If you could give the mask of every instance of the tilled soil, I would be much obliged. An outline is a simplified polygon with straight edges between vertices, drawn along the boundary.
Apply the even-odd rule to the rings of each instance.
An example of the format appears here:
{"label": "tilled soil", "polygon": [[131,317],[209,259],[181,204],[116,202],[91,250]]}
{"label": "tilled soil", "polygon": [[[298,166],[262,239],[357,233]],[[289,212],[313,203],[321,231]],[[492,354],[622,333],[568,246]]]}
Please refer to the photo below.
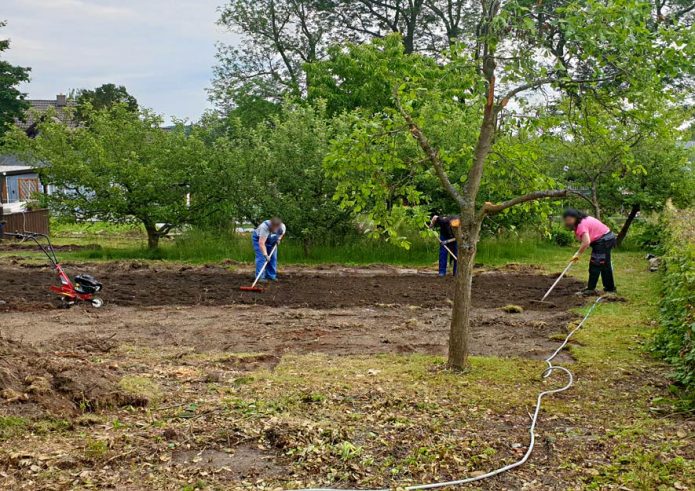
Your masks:
{"label": "tilled soil", "polygon": [[[291,273],[282,276],[280,282],[268,285],[265,293],[241,292],[239,287],[253,283],[248,274],[233,273],[217,267],[203,268],[125,269],[107,265],[95,266],[91,265],[70,272],[87,272],[97,277],[104,285],[103,297],[110,305],[144,307],[174,305],[214,305],[253,304],[277,307],[303,307],[323,309],[392,304],[426,307],[447,307],[452,292],[453,282],[451,277],[443,279],[431,274],[420,273],[410,274],[340,275]],[[475,308],[496,308],[511,304],[533,309],[548,309],[548,305],[534,305],[534,300],[540,299],[553,280],[552,276],[521,273],[484,272],[475,276],[473,288]],[[51,308],[54,297],[47,289],[53,280],[53,273],[47,268],[9,266],[0,268],[0,311],[28,311]],[[572,295],[581,286],[575,280],[565,280],[558,285],[552,297],[553,305],[561,310],[581,305],[581,300]]]}
{"label": "tilled soil", "polygon": [[[65,310],[38,312],[27,318],[27,313],[12,313],[2,314],[7,326],[3,328],[4,335],[41,345],[46,349],[89,350],[106,338],[115,343],[160,349],[175,348],[182,353],[223,351],[235,353],[268,353],[280,358],[285,353],[305,354],[322,353],[337,355],[369,355],[385,353],[401,353],[446,354],[451,309],[392,306],[358,307],[323,310],[304,308],[289,309],[263,306],[233,306],[124,308],[107,307],[98,312],[82,307]],[[540,311],[528,310],[518,314],[510,314],[497,309],[474,309],[471,326],[471,352],[477,355],[517,356],[540,359],[551,353],[558,343],[550,339],[554,334],[561,333],[575,316],[560,310]]]}
{"label": "tilled soil", "polygon": [[[137,263],[112,263],[67,269],[93,274],[103,282],[107,306],[99,310],[83,305],[60,311],[51,305],[53,295],[47,291],[52,275],[48,268],[16,265],[0,267],[1,330],[4,336],[38,345],[46,349],[89,351],[88,347],[108,337],[109,342],[162,349],[174,348],[184,352],[266,353],[274,357],[289,353],[323,353],[337,355],[367,355],[383,353],[446,354],[451,307],[452,278],[441,279],[428,272],[388,270],[295,270],[271,285],[262,293],[241,292],[237,287],[250,283],[249,274],[233,273],[219,267],[163,267],[159,269]],[[474,280],[474,307],[471,326],[471,352],[475,354],[543,358],[557,344],[550,337],[563,331],[574,316],[566,310],[583,302],[573,294],[580,286],[576,280],[564,279],[554,291],[551,305],[536,302],[553,281],[553,277],[525,272],[488,271],[477,274]],[[511,304],[522,307],[521,313],[505,312],[504,307]]]}

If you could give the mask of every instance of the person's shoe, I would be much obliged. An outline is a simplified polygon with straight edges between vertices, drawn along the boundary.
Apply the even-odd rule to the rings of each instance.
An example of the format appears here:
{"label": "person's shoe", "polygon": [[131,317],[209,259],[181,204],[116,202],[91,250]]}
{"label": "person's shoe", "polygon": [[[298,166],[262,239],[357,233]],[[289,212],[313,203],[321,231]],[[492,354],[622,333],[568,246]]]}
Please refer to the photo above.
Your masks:
{"label": "person's shoe", "polygon": [[278,278],[276,277],[268,277],[267,280],[273,282],[277,282],[278,280]]}
{"label": "person's shoe", "polygon": [[577,296],[595,296],[598,294],[596,290],[594,289],[589,289],[587,288],[576,293]]}
{"label": "person's shoe", "polygon": [[617,290],[604,290],[603,295],[605,298],[612,299],[617,298]]}

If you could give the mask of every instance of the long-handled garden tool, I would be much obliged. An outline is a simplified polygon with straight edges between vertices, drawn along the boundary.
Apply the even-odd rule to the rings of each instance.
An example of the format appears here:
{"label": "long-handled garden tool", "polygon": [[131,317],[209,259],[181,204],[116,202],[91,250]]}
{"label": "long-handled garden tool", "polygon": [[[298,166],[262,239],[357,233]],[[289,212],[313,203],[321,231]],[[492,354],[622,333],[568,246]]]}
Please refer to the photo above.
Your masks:
{"label": "long-handled garden tool", "polygon": [[448,254],[452,257],[454,261],[457,261],[457,257],[447,245],[447,244],[452,242],[456,240],[457,239],[453,239],[448,241],[444,241],[440,239],[439,240],[440,244],[447,250]]}
{"label": "long-handled garden tool", "polygon": [[550,287],[540,301],[533,300],[532,303],[545,304],[550,305],[554,305],[550,302],[546,302],[546,299],[569,270],[575,262],[574,258],[568,264],[555,281]]}
{"label": "long-handled garden tool", "polygon": [[[454,261],[457,261],[457,257],[447,245],[448,244],[453,242],[457,239],[443,240],[438,238],[438,240],[443,247],[447,250],[448,254],[452,257]],[[460,226],[460,219],[456,218],[453,218],[450,223],[452,227],[456,227]],[[428,223],[427,226],[431,230],[433,226],[433,223]]]}
{"label": "long-handled garden tool", "polygon": [[262,292],[265,290],[261,287],[256,286],[258,282],[264,273],[271,259],[277,248],[277,244],[276,244],[269,255],[266,259],[265,263],[255,279],[255,280],[251,286],[241,286],[240,289],[242,291],[258,292]]}

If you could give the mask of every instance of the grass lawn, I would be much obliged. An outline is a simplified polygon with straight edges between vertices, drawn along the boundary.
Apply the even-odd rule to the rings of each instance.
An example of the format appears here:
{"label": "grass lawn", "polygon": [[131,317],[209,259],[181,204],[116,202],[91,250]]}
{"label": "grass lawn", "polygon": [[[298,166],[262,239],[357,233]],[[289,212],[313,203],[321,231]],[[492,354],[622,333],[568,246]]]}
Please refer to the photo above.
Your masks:
{"label": "grass lawn", "polygon": [[[191,233],[173,238],[162,239],[159,250],[147,250],[145,233],[136,225],[108,225],[93,223],[72,225],[52,224],[52,240],[54,245],[63,247],[58,256],[63,261],[157,260],[195,264],[218,263],[225,260],[252,264],[254,255],[249,235],[214,235],[210,233]],[[409,266],[431,266],[437,262],[439,244],[435,238],[414,237],[408,250],[386,242],[364,238],[357,238],[341,243],[311,246],[307,255],[302,244],[290,237],[280,246],[279,255],[281,264],[309,265],[326,264],[362,265],[381,264]],[[568,247],[561,248],[532,234],[523,234],[518,236],[490,237],[482,240],[478,251],[477,262],[490,266],[506,264],[510,262],[523,262],[533,264],[547,264],[564,255],[569,259],[576,248]],[[42,261],[42,255],[29,251],[4,251],[0,248],[0,257],[10,255]]]}

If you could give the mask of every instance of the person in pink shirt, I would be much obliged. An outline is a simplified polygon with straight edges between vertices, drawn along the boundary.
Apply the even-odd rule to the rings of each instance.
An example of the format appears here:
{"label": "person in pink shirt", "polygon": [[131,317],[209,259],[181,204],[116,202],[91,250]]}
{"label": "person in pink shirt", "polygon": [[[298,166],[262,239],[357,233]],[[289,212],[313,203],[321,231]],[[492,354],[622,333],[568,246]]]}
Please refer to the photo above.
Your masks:
{"label": "person in pink shirt", "polygon": [[606,293],[616,293],[616,288],[613,273],[611,258],[611,250],[617,245],[616,236],[611,232],[610,228],[599,220],[575,209],[569,208],[563,214],[564,223],[567,228],[574,231],[575,235],[581,244],[577,253],[573,256],[572,261],[576,263],[587,248],[591,247],[592,251],[589,266],[589,276],[587,288],[580,293],[584,295],[593,295],[597,293],[596,287],[600,276]]}

